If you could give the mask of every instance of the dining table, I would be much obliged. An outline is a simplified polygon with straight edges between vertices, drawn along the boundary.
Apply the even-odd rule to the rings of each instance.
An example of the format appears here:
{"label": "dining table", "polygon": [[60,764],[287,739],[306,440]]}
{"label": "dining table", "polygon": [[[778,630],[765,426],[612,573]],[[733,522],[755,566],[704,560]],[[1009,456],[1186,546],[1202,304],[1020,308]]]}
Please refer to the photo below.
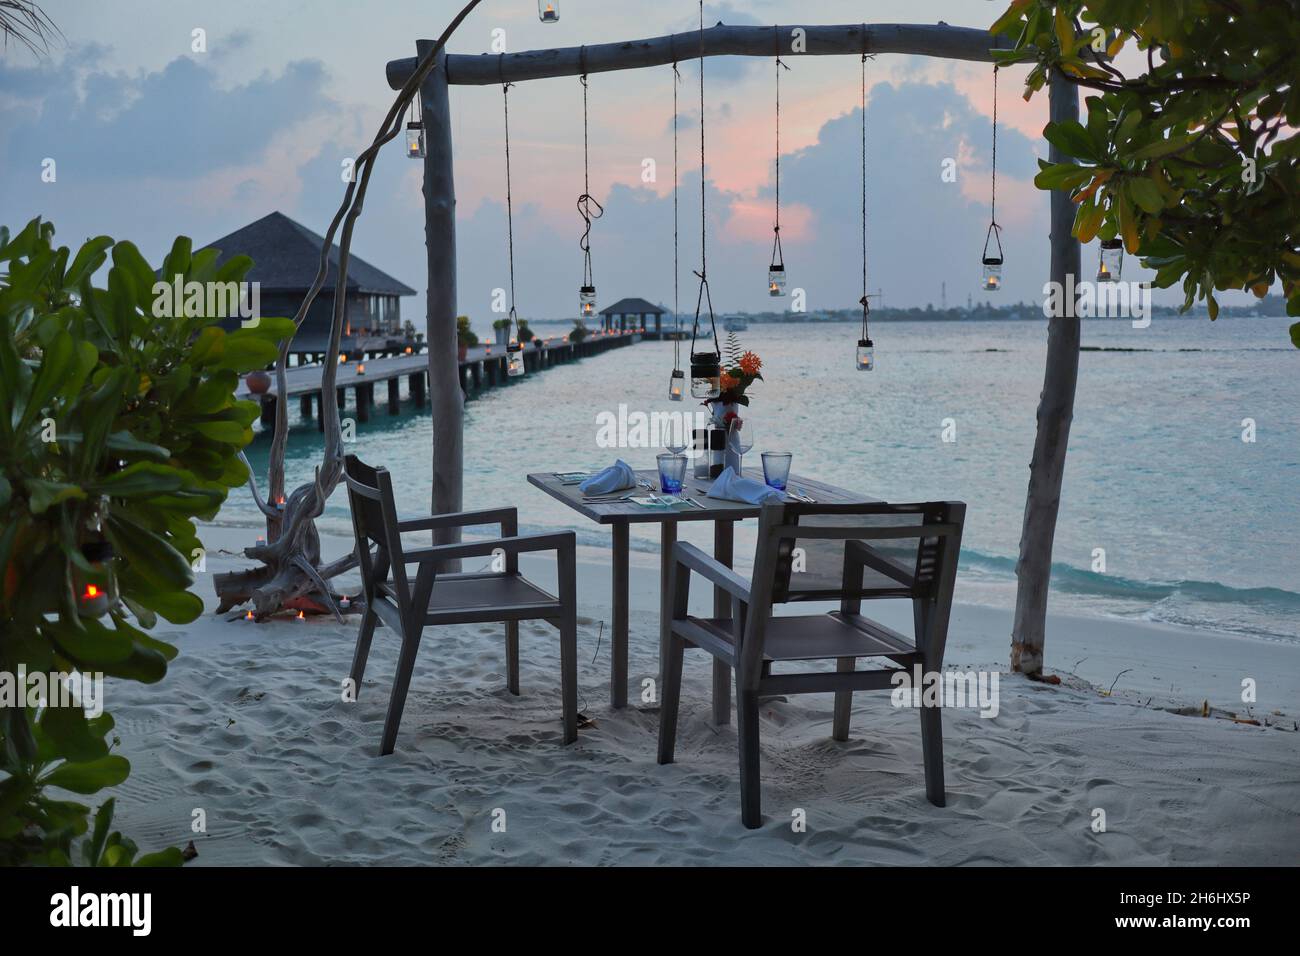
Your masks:
{"label": "dining table", "polygon": [[[660,525],[660,661],[664,659],[670,619],[669,585],[673,562],[672,554],[679,522],[712,521],[714,526],[713,556],[722,564],[732,567],[736,522],[760,516],[760,505],[707,496],[713,479],[686,475],[679,497],[689,498],[693,503],[651,507],[623,498],[627,495],[659,494],[658,472],[653,469],[635,471],[637,485],[609,498],[589,500],[580,489],[578,481],[562,473],[544,472],[527,474],[528,482],[595,523],[610,526],[612,534],[612,597],[610,701],[613,708],[626,708],[628,696],[629,582],[630,525],[656,523]],[[878,500],[801,475],[790,475],[786,488],[816,502],[830,504],[869,503]],[[713,720],[718,725],[730,722],[731,668],[715,659],[713,665]],[[731,597],[724,589],[714,586],[713,617],[731,616]]]}

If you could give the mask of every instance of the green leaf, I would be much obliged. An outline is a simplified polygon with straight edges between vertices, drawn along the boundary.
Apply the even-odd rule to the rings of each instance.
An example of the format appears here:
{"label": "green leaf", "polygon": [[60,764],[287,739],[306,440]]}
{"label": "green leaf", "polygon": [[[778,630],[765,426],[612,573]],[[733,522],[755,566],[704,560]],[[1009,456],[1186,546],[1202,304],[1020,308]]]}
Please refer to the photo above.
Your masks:
{"label": "green leaf", "polygon": [[23,483],[28,492],[30,509],[33,514],[42,514],[50,507],[68,500],[86,498],[86,492],[78,485],[35,478],[29,478]]}
{"label": "green leaf", "polygon": [[255,331],[250,329],[231,333],[226,336],[224,353],[220,361],[214,364],[219,368],[228,368],[240,373],[264,368],[278,359],[278,348],[276,344],[265,339],[248,333]]}
{"label": "green leaf", "polygon": [[115,803],[114,798],[108,798],[96,813],[94,830],[91,837],[83,847],[83,857],[87,865],[92,866],[98,865],[111,827]]}
{"label": "green leaf", "polygon": [[161,446],[140,440],[127,431],[119,431],[111,434],[106,438],[105,447],[109,450],[115,452],[124,457],[142,455],[162,461],[166,461],[171,457],[171,453],[168,449]]}
{"label": "green leaf", "polygon": [[237,422],[222,421],[192,422],[191,427],[200,434],[215,441],[242,447],[251,440],[251,432]]}
{"label": "green leaf", "polygon": [[137,572],[149,583],[163,590],[185,591],[193,584],[193,575],[189,561],[178,552],[161,536],[128,520],[116,513],[110,513],[106,529],[109,538],[118,554],[124,557],[133,571]]}
{"label": "green leaf", "polygon": [[1043,130],[1045,138],[1069,157],[1096,162],[1099,157],[1098,150],[1085,128],[1078,121],[1068,121],[1063,123],[1049,123]]}
{"label": "green leaf", "polygon": [[1296,348],[1300,348],[1300,322],[1290,325],[1289,331],[1290,337],[1293,344]]}
{"label": "green leaf", "polygon": [[148,497],[180,490],[185,484],[183,473],[177,469],[155,462],[137,462],[91,485],[90,491],[116,498],[135,497]]}
{"label": "green leaf", "polygon": [[181,867],[185,861],[181,849],[171,847],[161,851],[141,856],[132,866],[137,867]]}
{"label": "green leaf", "polygon": [[91,761],[107,755],[108,749],[102,735],[97,737],[91,729],[82,706],[49,706],[43,711],[39,724],[41,732],[57,746],[59,755],[74,761]]}
{"label": "green leaf", "polygon": [[121,784],[129,776],[130,765],[127,759],[119,755],[110,755],[95,760],[83,762],[65,762],[41,779],[43,784],[82,794],[93,794],[104,788]]}
{"label": "green leaf", "polygon": [[1131,158],[1137,160],[1144,160],[1160,158],[1171,154],[1187,146],[1197,138],[1197,134],[1187,134],[1162,139],[1141,148],[1131,154]]}
{"label": "green leaf", "polygon": [[1125,185],[1133,201],[1145,212],[1152,215],[1157,215],[1164,210],[1164,199],[1155,183],[1151,180],[1143,177],[1126,178]]}

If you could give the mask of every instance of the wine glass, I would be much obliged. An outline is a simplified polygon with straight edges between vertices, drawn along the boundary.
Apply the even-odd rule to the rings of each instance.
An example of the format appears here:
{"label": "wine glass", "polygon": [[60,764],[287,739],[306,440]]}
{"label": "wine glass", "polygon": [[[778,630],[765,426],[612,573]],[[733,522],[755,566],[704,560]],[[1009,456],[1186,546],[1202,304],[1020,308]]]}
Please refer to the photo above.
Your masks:
{"label": "wine glass", "polygon": [[669,452],[675,455],[684,454],[691,445],[691,432],[681,418],[677,418],[664,424],[661,432],[662,446]]}
{"label": "wine glass", "polygon": [[727,440],[729,449],[736,455],[737,463],[736,473],[741,474],[741,464],[744,454],[751,450],[755,442],[755,427],[752,421],[738,417],[730,420],[728,424]]}

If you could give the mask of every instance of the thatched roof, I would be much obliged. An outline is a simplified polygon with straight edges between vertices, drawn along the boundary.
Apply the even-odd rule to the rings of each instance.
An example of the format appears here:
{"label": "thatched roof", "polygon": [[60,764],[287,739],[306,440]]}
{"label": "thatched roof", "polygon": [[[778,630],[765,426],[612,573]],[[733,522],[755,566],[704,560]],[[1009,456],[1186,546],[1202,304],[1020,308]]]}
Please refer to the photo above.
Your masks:
{"label": "thatched roof", "polygon": [[[259,282],[262,292],[306,292],[315,277],[325,238],[276,211],[209,244],[206,248],[216,248],[222,252],[221,261],[238,254],[248,255],[255,263],[245,280]],[[415,294],[415,290],[364,261],[353,252],[350,256],[347,285],[350,293],[406,296]],[[337,277],[338,245],[333,245],[330,254],[330,266],[323,292],[331,292]]]}
{"label": "thatched roof", "polygon": [[599,312],[602,316],[625,315],[661,315],[666,313],[665,309],[655,305],[642,298],[623,298]]}

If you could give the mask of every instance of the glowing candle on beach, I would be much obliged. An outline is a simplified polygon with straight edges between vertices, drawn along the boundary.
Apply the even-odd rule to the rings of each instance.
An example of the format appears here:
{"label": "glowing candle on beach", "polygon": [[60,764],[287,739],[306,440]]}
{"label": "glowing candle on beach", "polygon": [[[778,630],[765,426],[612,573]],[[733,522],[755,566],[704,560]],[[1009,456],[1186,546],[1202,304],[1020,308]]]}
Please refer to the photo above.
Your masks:
{"label": "glowing candle on beach", "polygon": [[301,609],[297,614],[297,620],[305,620],[305,614]]}
{"label": "glowing candle on beach", "polygon": [[246,611],[245,620],[250,621],[255,621],[255,616],[253,610]]}
{"label": "glowing candle on beach", "polygon": [[339,605],[341,609],[348,609],[351,605],[349,598],[345,595],[340,598]]}

